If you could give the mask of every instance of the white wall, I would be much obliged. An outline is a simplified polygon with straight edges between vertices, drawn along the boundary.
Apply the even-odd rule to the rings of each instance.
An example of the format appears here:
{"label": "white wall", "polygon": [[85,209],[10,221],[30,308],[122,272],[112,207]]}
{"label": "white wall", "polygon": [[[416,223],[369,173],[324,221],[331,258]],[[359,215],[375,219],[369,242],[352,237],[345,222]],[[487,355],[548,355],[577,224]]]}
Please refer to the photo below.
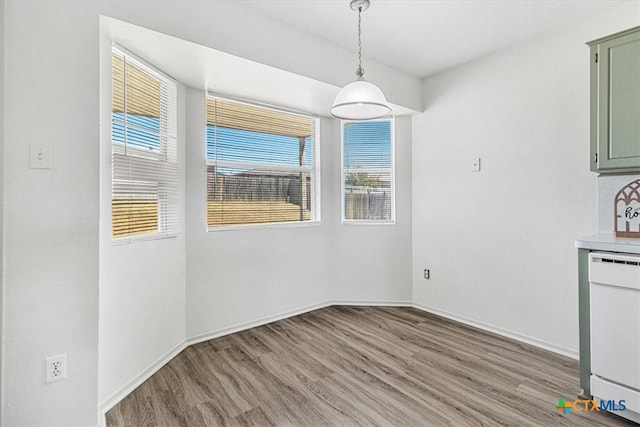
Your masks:
{"label": "white wall", "polygon": [[[533,42],[506,50],[428,79],[424,82],[425,112],[413,119],[413,296],[415,302],[430,309],[508,333],[571,354],[577,354],[578,342],[577,305],[577,256],[573,239],[596,231],[596,175],[589,171],[589,54],[584,42],[638,24],[638,3],[629,3],[597,18]],[[470,160],[477,156],[482,157],[482,172],[470,172]],[[432,280],[423,280],[422,269],[431,268]]]}
{"label": "white wall", "polygon": [[111,235],[111,88],[111,41],[103,33],[100,44],[101,61],[100,66],[101,137],[100,180],[100,247],[99,352],[98,398],[101,405],[111,406],[122,399],[123,386],[129,393],[141,373],[155,367],[155,362],[163,356],[181,348],[185,340],[185,299],[186,285],[184,199],[185,151],[185,87],[178,85],[178,146],[179,186],[182,196],[179,202],[180,222],[180,232],[177,237],[122,245],[113,245]]}
{"label": "white wall", "polygon": [[295,228],[256,228],[211,232],[206,232],[206,174],[205,151],[205,92],[190,89],[187,93],[187,317],[187,336],[192,337],[204,335],[252,321],[320,303],[329,299],[327,288],[322,286],[329,248],[323,234],[325,225]]}
{"label": "white wall", "polygon": [[187,335],[196,340],[260,320],[270,319],[334,301],[409,302],[411,297],[410,260],[410,119],[405,117],[397,120],[398,191],[397,206],[398,225],[393,226],[345,226],[340,224],[340,143],[339,122],[322,117],[320,134],[321,156],[322,222],[317,226],[257,228],[241,230],[206,232],[206,176],[204,134],[204,93],[190,89],[187,94],[187,285]]}
{"label": "white wall", "polygon": [[334,166],[330,173],[331,186],[328,193],[324,193],[324,200],[331,199],[334,203],[326,214],[330,229],[329,237],[332,244],[330,278],[333,288],[333,299],[339,301],[401,302],[411,302],[411,134],[411,117],[397,117],[395,122],[396,224],[392,226],[386,225],[340,225],[340,127],[338,123],[334,125],[329,153]]}
{"label": "white wall", "polygon": [[[5,127],[3,172],[6,181],[12,184],[5,187],[5,292],[4,296],[5,326],[4,346],[3,425],[74,425],[95,423],[97,400],[98,260],[98,42],[97,19],[89,20],[81,8],[67,8],[48,3],[8,1],[5,13]],[[44,357],[67,352],[68,376],[64,381],[44,385]],[[46,144],[52,148],[52,170],[29,169],[29,144]]]}
{"label": "white wall", "polygon": [[[99,64],[99,15],[102,14],[328,82],[342,85],[352,71],[353,53],[325,41],[285,27],[274,20],[264,19],[234,2],[156,2],[150,14],[146,2],[124,2],[30,1],[8,0],[6,9],[5,50],[5,122],[3,174],[11,185],[4,188],[5,239],[4,336],[3,425],[95,425],[98,402],[98,353],[100,165]],[[210,331],[260,316],[325,297],[323,291],[311,287],[320,283],[314,280],[313,285],[286,284],[273,294],[251,293],[252,298],[264,297],[265,307],[250,316],[248,310],[239,315],[218,300],[197,324],[190,318],[191,331]],[[368,75],[384,88],[391,101],[419,110],[421,102],[419,80],[372,61],[367,64]],[[229,295],[232,300],[247,303],[242,297],[255,290],[246,284],[257,279],[273,284],[288,280],[288,275],[265,260],[254,260],[256,270],[238,273],[228,269],[217,275],[230,281],[207,296],[211,297],[240,283],[245,285]],[[245,239],[227,234],[208,234],[193,241],[218,254],[214,241],[232,240],[236,252],[260,240],[281,234],[268,230]],[[44,357],[65,352],[68,356],[68,379],[44,385]],[[28,167],[29,144],[49,144],[53,150],[53,170],[33,170]],[[313,253],[331,250],[323,245],[328,239],[322,227],[283,231],[284,241],[296,240],[299,235],[320,246]],[[111,288],[125,300],[118,312],[104,313],[103,319],[131,315],[128,303],[142,300],[133,289]],[[151,320],[157,313],[150,308],[133,330],[129,339],[144,330],[158,331],[163,326],[162,319]],[[136,368],[179,336],[179,323],[168,338],[147,345],[149,351],[134,362]],[[190,308],[195,292],[204,289],[209,278],[187,265],[196,281],[193,292],[187,291]],[[330,255],[322,253],[307,266],[311,272]],[[118,385],[100,382],[101,398]],[[174,276],[172,292],[179,288],[179,269],[169,269]],[[105,326],[113,334],[125,326],[126,321]],[[274,248],[272,252],[282,257],[292,256],[290,249]],[[100,359],[109,372],[117,359],[112,353],[110,361]],[[195,265],[211,262],[201,254]],[[103,278],[106,284],[116,283],[117,277]],[[103,303],[113,307],[105,290]],[[204,315],[195,306],[194,317]],[[394,294],[384,289],[378,295]],[[136,369],[127,366],[127,376]],[[233,258],[228,266],[237,265]]]}

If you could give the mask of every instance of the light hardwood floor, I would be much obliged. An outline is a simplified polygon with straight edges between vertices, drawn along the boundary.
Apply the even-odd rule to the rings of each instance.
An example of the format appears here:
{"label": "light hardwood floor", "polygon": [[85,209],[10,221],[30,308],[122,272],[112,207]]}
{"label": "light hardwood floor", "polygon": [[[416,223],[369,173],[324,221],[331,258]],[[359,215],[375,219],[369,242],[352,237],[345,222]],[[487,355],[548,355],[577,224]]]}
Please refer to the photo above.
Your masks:
{"label": "light hardwood floor", "polygon": [[555,409],[559,397],[574,401],[578,393],[578,361],[410,308],[347,307],[333,306],[188,347],[106,414],[108,426],[363,426],[451,426],[500,425],[525,426],[600,426],[633,425],[620,418],[606,413],[572,411],[565,416]]}

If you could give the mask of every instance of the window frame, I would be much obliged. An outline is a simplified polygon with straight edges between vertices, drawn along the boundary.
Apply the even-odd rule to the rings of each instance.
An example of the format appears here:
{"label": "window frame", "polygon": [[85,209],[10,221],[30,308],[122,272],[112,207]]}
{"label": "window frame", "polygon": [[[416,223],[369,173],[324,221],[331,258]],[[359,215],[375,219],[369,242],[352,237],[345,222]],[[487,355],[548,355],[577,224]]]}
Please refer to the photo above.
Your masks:
{"label": "window frame", "polygon": [[[207,219],[207,212],[208,206],[205,207],[205,226],[207,232],[218,232],[256,229],[315,227],[321,225],[321,167],[320,144],[320,133],[321,119],[318,115],[302,111],[290,109],[249,99],[207,91],[205,98],[205,184],[206,190],[205,205],[208,201],[208,180],[206,172],[210,166],[234,167],[239,168],[250,166],[258,166],[260,170],[288,171],[293,172],[307,172],[315,178],[310,181],[311,193],[311,219],[307,221],[290,221],[259,223],[251,223],[214,226],[209,225]],[[209,98],[216,98],[237,103],[245,104],[252,107],[257,107],[300,116],[314,120],[313,147],[313,167],[302,166],[288,166],[284,165],[274,166],[264,163],[239,162],[224,160],[210,160],[207,156],[207,140],[206,135],[207,119],[206,104]]]}
{"label": "window frame", "polygon": [[396,200],[395,175],[396,171],[395,166],[395,117],[389,117],[387,118],[367,120],[363,122],[390,122],[390,141],[391,163],[390,168],[367,168],[362,170],[365,172],[390,172],[390,178],[391,206],[390,219],[386,220],[356,219],[349,219],[345,218],[345,180],[346,176],[345,157],[345,125],[352,123],[358,123],[363,121],[349,120],[341,120],[340,130],[341,148],[341,181],[340,185],[341,191],[341,225],[354,225],[358,226],[363,225],[396,225]]}
{"label": "window frame", "polygon": [[[139,242],[177,237],[181,231],[181,220],[180,200],[182,196],[180,172],[180,162],[179,109],[178,105],[179,89],[178,81],[155,67],[148,62],[114,42],[111,47],[110,56],[112,60],[114,54],[119,55],[125,63],[127,60],[160,83],[160,99],[162,103],[162,85],[168,85],[175,93],[174,107],[170,113],[175,125],[175,136],[161,131],[151,131],[158,136],[160,146],[156,149],[147,149],[130,144],[125,141],[115,141],[113,137],[114,122],[113,113],[113,75],[111,75],[111,97],[110,144],[111,186],[110,213],[109,218],[111,243],[115,246]],[[157,231],[149,232],[119,236],[114,236],[113,231],[114,182],[121,181],[143,182],[156,187],[155,200],[157,207]],[[169,207],[170,191],[165,189],[169,184],[167,180],[141,181],[134,179],[126,179],[114,178],[114,154],[134,158],[141,163],[161,162],[175,168],[175,186],[176,198],[174,207]],[[175,210],[174,215],[175,229],[169,229],[171,220],[168,213],[170,209]],[[128,127],[125,115],[119,123],[123,126],[125,135]],[[175,153],[170,153],[169,145],[170,139],[174,139]],[[123,84],[123,89],[126,103],[126,78]],[[175,157],[175,162],[171,161],[170,157]],[[140,129],[135,123],[132,127]]]}

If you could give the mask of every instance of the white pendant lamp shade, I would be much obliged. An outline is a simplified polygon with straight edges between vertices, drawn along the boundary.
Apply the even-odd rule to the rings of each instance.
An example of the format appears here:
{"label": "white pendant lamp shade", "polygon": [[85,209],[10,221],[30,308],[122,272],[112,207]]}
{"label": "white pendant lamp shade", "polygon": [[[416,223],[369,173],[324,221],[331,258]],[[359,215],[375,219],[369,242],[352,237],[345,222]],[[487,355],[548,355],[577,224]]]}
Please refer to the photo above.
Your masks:
{"label": "white pendant lamp shade", "polygon": [[381,90],[373,84],[368,82],[364,79],[364,70],[362,66],[361,16],[362,12],[370,6],[369,0],[351,0],[350,5],[351,9],[358,12],[358,67],[356,71],[356,80],[348,84],[340,90],[335,99],[332,107],[330,111],[331,115],[337,118],[345,120],[370,120],[384,117],[392,114],[392,110],[388,105],[385,97]]}
{"label": "white pendant lamp shade", "polygon": [[363,79],[351,82],[341,89],[337,95],[330,111],[332,116],[346,120],[367,120],[379,118],[390,115],[392,111],[388,105],[384,95],[378,87]]}

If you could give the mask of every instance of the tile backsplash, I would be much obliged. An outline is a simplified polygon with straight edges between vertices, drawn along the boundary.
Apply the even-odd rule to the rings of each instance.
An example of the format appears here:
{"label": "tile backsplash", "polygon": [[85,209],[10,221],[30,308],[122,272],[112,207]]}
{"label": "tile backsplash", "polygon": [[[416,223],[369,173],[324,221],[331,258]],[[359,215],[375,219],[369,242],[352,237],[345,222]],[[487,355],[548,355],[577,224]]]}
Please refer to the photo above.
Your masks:
{"label": "tile backsplash", "polygon": [[613,201],[616,194],[623,186],[635,180],[640,179],[640,175],[618,175],[610,176],[600,175],[598,179],[598,233],[610,233],[614,231],[614,206]]}

